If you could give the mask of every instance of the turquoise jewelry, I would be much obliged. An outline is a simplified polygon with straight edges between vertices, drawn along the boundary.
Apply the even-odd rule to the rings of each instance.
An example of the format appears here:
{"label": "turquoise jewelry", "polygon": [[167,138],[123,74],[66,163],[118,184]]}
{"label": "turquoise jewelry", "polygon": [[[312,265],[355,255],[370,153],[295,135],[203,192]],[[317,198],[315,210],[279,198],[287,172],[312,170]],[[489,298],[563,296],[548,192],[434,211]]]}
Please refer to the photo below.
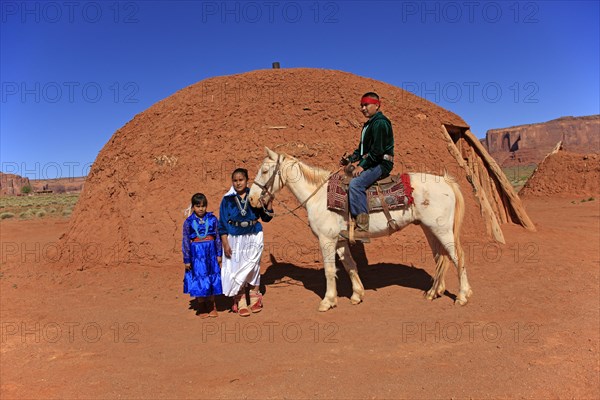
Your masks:
{"label": "turquoise jewelry", "polygon": [[[198,238],[202,239],[206,237],[208,233],[209,225],[209,223],[208,223],[201,218],[198,217],[198,218],[200,222],[198,222],[195,218],[192,222],[192,227],[196,234]],[[200,228],[199,224],[204,226],[204,233],[202,236],[199,232],[199,228]]]}

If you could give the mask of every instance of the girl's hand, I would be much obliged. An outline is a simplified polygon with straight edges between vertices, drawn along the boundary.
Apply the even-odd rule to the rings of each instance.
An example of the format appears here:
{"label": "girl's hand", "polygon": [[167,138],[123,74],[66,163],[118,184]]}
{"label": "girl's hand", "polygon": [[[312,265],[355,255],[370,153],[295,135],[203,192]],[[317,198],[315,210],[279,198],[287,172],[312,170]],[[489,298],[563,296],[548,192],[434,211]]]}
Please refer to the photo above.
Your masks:
{"label": "girl's hand", "polygon": [[192,269],[191,264],[191,263],[189,264],[184,264],[185,268],[186,271],[190,271]]}
{"label": "girl's hand", "polygon": [[223,242],[223,252],[226,258],[231,258],[232,254],[232,250],[228,242]]}
{"label": "girl's hand", "polygon": [[220,268],[222,264],[222,257],[217,257],[217,260],[218,262]]}

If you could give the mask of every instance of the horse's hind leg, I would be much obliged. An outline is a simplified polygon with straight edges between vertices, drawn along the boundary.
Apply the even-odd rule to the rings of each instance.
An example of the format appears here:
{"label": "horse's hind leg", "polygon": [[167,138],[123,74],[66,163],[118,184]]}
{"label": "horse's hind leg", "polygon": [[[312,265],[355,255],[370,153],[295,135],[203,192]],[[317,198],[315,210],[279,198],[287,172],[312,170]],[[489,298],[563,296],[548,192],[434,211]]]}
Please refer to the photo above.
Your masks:
{"label": "horse's hind leg", "polygon": [[364,296],[364,287],[359,277],[358,271],[356,263],[351,254],[348,242],[344,241],[338,243],[337,253],[349,276],[351,280],[352,284],[353,293],[351,297],[351,303],[355,305],[361,303]]}
{"label": "horse's hind leg", "polygon": [[[457,297],[455,303],[460,305],[464,305],[467,303],[468,299],[473,293],[470,285],[468,281],[466,268],[464,265],[464,255],[462,254],[459,257],[459,261],[455,262],[457,266],[459,282],[460,287],[458,296]],[[463,249],[458,250],[462,253],[462,250]]]}
{"label": "horse's hind leg", "polygon": [[422,225],[423,230],[431,248],[436,264],[435,274],[434,274],[432,287],[425,293],[425,299],[432,300],[443,295],[445,291],[445,275],[448,265],[448,257],[444,255],[445,251],[442,247],[440,242],[436,236],[430,229]]}
{"label": "horse's hind leg", "polygon": [[457,268],[459,284],[459,291],[454,304],[464,305],[467,303],[468,299],[472,294],[472,290],[468,281],[466,268],[464,265],[464,253],[460,243],[455,243],[453,234],[451,231],[443,235],[436,235],[440,241],[448,255],[443,257],[445,258],[449,257]]}

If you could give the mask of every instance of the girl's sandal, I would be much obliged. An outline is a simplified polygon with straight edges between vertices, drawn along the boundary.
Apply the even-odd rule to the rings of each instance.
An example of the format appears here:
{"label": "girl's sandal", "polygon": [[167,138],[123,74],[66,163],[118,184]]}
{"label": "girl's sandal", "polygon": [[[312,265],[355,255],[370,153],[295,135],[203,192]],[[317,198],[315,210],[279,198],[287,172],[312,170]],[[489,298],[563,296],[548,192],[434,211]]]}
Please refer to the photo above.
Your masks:
{"label": "girl's sandal", "polygon": [[242,317],[247,317],[251,315],[251,313],[248,307],[246,299],[245,294],[241,295],[239,301],[237,305],[238,310],[238,314]]}
{"label": "girl's sandal", "polygon": [[259,291],[253,292],[255,291],[251,291],[250,294],[250,309],[253,313],[257,313],[261,311],[262,311],[263,306],[262,295]]}
{"label": "girl's sandal", "polygon": [[208,314],[209,317],[214,318],[218,317],[218,311],[217,313],[216,303],[213,301],[211,305],[210,310]]}
{"label": "girl's sandal", "polygon": [[251,315],[251,314],[250,310],[246,307],[239,309],[238,314],[242,317],[247,317]]}

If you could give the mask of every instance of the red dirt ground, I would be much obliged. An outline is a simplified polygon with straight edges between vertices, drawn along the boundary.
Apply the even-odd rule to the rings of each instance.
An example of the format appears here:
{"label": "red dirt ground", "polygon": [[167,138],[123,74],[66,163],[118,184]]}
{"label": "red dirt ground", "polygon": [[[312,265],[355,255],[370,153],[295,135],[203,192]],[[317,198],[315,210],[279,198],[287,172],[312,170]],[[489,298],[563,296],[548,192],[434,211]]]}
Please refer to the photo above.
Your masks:
{"label": "red dirt ground", "polygon": [[[425,249],[402,245],[402,237],[390,238],[397,247],[381,252],[376,241],[365,246],[369,261],[359,268],[367,292],[363,304],[351,306],[349,280],[342,268],[339,274],[339,307],[323,314],[315,311],[326,286],[323,272],[318,266],[276,262],[283,249],[274,247],[264,253],[263,278],[266,305],[263,312],[244,319],[224,311],[214,320],[201,320],[190,307],[189,298],[181,293],[183,266],[169,265],[162,268],[133,263],[121,268],[99,267],[81,271],[61,269],[52,264],[52,250],[67,227],[67,220],[1,221],[2,240],[0,397],[4,399],[47,398],[505,398],[599,398],[599,313],[600,213],[598,201],[571,204],[573,197],[528,199],[524,202],[539,231],[534,234],[514,225],[503,226],[508,243],[501,246],[483,241],[466,241],[467,264],[474,293],[467,307],[453,306],[452,298],[457,292],[456,274],[448,274],[448,295],[429,303],[421,294],[429,285],[434,265]],[[266,237],[286,232],[286,223],[273,220]],[[402,234],[423,237],[418,228],[410,227]]]}

